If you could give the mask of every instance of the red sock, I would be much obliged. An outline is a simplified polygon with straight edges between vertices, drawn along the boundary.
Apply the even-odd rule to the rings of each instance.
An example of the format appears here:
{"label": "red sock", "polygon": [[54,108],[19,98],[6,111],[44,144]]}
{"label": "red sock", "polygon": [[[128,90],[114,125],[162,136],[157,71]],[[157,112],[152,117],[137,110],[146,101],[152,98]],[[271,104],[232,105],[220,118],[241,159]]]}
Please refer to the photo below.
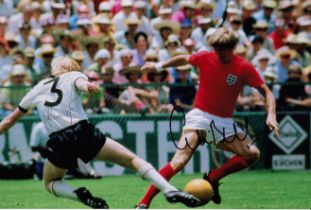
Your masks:
{"label": "red sock", "polygon": [[218,181],[224,177],[232,173],[237,172],[241,170],[246,168],[251,165],[254,161],[235,155],[230,159],[223,165],[219,168],[215,169],[210,172],[208,176],[211,182],[217,181],[216,182]]}
{"label": "red sock", "polygon": [[[145,195],[141,201],[140,200],[139,204],[144,204],[148,206],[149,206],[152,200],[159,192],[159,190],[153,185],[151,185],[147,191]],[[172,177],[176,174],[174,170],[170,164],[171,163],[167,163],[164,167],[159,170],[159,172],[165,179],[169,181]]]}

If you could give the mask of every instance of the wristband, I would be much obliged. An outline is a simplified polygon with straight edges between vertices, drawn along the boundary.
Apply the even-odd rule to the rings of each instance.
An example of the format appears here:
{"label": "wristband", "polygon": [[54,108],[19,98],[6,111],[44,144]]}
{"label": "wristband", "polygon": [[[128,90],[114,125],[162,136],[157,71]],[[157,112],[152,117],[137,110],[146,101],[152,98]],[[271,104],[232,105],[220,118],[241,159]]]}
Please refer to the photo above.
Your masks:
{"label": "wristband", "polygon": [[160,62],[156,64],[156,71],[159,72],[163,71],[164,69],[162,66],[162,62]]}

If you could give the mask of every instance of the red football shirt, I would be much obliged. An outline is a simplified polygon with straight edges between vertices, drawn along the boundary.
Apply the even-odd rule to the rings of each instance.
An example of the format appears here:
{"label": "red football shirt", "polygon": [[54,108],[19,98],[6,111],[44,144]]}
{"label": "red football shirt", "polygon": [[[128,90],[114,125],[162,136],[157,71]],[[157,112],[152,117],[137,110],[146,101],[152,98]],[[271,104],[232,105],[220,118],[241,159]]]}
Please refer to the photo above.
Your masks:
{"label": "red football shirt", "polygon": [[241,57],[234,55],[230,63],[224,64],[220,62],[215,52],[202,51],[202,52],[190,55],[189,63],[199,69],[200,79],[199,87],[195,99],[194,106],[204,111],[217,116],[224,117],[232,117],[235,108],[237,97],[242,90],[244,85],[248,85],[252,87],[258,87],[264,83],[255,68],[246,60]]}

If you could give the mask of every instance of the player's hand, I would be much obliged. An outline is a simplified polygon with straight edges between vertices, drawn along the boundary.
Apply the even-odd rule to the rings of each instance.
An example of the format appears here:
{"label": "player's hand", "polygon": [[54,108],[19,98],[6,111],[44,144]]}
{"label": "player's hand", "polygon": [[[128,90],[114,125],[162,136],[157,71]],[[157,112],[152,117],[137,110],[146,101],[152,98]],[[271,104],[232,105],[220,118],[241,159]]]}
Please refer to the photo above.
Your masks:
{"label": "player's hand", "polygon": [[99,85],[94,83],[88,83],[87,86],[87,90],[89,94],[91,94],[95,93],[99,91]]}
{"label": "player's hand", "polygon": [[141,71],[144,73],[154,72],[158,71],[156,69],[156,63],[152,62],[147,62],[141,67]]}
{"label": "player's hand", "polygon": [[277,137],[279,138],[280,136],[279,129],[279,125],[276,120],[275,116],[268,116],[266,122],[266,123],[270,130],[274,130]]}

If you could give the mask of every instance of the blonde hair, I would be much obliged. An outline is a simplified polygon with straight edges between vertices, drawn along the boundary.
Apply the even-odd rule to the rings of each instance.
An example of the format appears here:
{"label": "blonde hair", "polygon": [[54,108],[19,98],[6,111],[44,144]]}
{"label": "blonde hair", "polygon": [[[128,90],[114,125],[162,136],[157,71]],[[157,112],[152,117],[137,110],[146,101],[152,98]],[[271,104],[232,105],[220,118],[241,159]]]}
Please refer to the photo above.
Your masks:
{"label": "blonde hair", "polygon": [[229,50],[231,49],[233,50],[236,46],[239,40],[236,34],[228,29],[223,27],[218,29],[209,37],[208,41],[210,46],[211,46],[214,48],[224,48]]}
{"label": "blonde hair", "polygon": [[51,73],[52,76],[58,76],[65,73],[73,71],[82,71],[80,66],[76,61],[71,58],[67,56],[63,56],[65,57],[59,57],[52,60],[51,65],[52,68]]}

